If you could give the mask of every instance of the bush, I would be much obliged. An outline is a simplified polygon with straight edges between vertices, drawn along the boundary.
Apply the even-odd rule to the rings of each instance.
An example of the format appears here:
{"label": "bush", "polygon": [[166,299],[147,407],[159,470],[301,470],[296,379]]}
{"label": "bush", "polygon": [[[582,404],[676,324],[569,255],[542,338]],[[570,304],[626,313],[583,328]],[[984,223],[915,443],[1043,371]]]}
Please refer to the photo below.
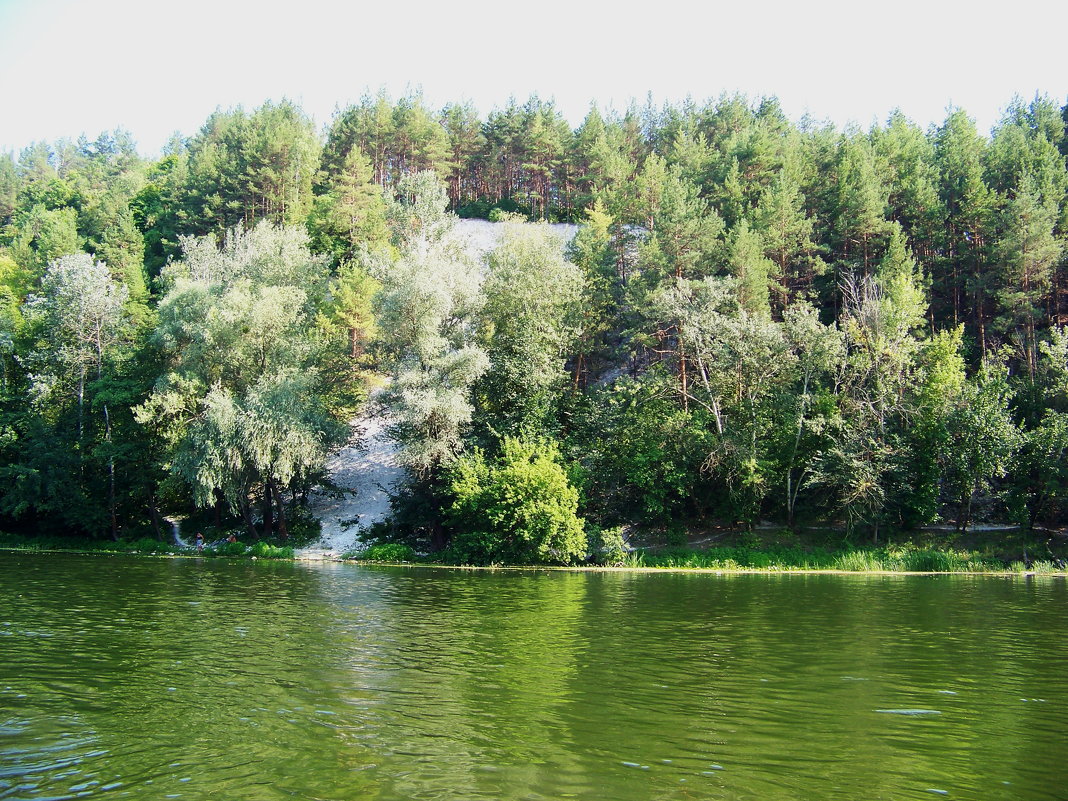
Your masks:
{"label": "bush", "polygon": [[244,556],[248,550],[247,546],[239,542],[223,542],[212,546],[204,551],[219,556]]}
{"label": "bush", "polygon": [[616,527],[604,529],[597,527],[591,527],[588,538],[593,560],[599,564],[609,566],[621,566],[626,563],[628,554],[627,546],[623,533],[623,527]]}
{"label": "bush", "polygon": [[363,560],[389,562],[410,562],[416,558],[416,553],[413,548],[405,544],[393,542],[387,542],[373,545],[348,557]]}
{"label": "bush", "polygon": [[456,215],[463,219],[468,218],[487,219],[490,211],[493,207],[489,201],[483,200],[477,200],[457,207],[455,211]]}
{"label": "bush", "polygon": [[149,537],[143,537],[135,541],[127,543],[123,543],[123,547],[128,550],[136,552],[161,553],[172,553],[176,552],[180,549],[170,543],[165,543],[157,539]]}
{"label": "bush", "polygon": [[[621,378],[577,404],[572,424],[571,452],[585,470],[584,495],[591,513],[604,522],[636,522],[658,527],[666,520],[690,520],[710,514],[715,517],[726,495],[721,486],[708,481],[708,472],[701,467],[715,446],[710,435],[711,424],[697,412],[684,413],[672,397],[674,378],[651,371],[640,379]],[[675,543],[684,544],[684,533]]]}
{"label": "bush", "polygon": [[480,564],[495,563],[572,563],[586,556],[587,542],[582,519],[577,516],[578,494],[559,462],[559,452],[555,445],[505,438],[499,456],[490,461],[478,450],[461,458],[450,471],[447,485],[453,502],[446,510],[447,521],[453,534],[447,557],[455,561]]}
{"label": "bush", "polygon": [[292,559],[294,556],[294,548],[287,546],[279,546],[271,545],[265,542],[257,542],[247,550],[248,555],[259,558],[270,559]]}

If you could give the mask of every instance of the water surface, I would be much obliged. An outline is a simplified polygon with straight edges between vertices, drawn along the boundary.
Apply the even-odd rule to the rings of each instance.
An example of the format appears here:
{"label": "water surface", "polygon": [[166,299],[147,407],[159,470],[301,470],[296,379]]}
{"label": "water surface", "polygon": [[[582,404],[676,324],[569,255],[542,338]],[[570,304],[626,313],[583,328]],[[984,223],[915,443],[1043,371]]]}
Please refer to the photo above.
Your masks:
{"label": "water surface", "polygon": [[0,799],[89,798],[356,799],[912,799],[944,794],[956,799],[1063,799],[1068,780],[1067,590],[1064,579],[746,575],[448,571],[307,564],[0,553]]}

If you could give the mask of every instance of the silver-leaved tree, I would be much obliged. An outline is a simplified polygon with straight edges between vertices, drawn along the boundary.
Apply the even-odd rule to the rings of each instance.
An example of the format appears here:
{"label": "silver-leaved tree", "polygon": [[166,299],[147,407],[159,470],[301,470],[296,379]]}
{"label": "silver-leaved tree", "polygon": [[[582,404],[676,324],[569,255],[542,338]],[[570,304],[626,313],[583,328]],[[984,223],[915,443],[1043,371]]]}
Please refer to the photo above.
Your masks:
{"label": "silver-leaved tree", "polygon": [[171,474],[190,487],[197,505],[206,506],[225,500],[243,519],[251,535],[258,536],[253,508],[262,505],[263,533],[271,536],[276,518],[280,537],[288,537],[284,492],[308,487],[322,471],[327,452],[345,440],[348,428],[332,416],[325,400],[326,387],[317,365],[323,345],[315,330],[315,313],[324,300],[328,275],[326,259],[311,254],[304,229],[278,227],[263,222],[251,230],[232,229],[220,246],[212,237],[184,241],[185,257],[164,270],[169,289],[161,302],[155,338],[167,362],[167,370],[137,414],[140,422],[157,428],[169,444]]}

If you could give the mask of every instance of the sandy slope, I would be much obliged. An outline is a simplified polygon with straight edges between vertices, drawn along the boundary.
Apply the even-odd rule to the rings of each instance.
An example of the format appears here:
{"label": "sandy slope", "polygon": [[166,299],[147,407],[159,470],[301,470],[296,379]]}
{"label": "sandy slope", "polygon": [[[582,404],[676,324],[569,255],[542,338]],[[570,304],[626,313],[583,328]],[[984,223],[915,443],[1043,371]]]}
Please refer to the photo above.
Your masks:
{"label": "sandy slope", "polygon": [[309,508],[322,522],[322,537],[317,545],[299,550],[296,556],[306,558],[331,558],[355,549],[361,541],[361,532],[374,523],[385,519],[390,512],[388,491],[404,479],[404,471],[397,461],[397,444],[386,432],[387,420],[372,414],[352,422],[357,434],[354,442],[333,456],[327,465],[333,479],[338,486],[355,491],[340,498],[334,498],[316,492],[309,501]]}
{"label": "sandy slope", "polygon": [[[310,559],[331,558],[356,549],[361,540],[361,532],[374,523],[386,519],[390,511],[388,491],[404,480],[405,473],[397,460],[397,445],[385,432],[389,421],[381,416],[381,406],[371,402],[365,415],[353,421],[355,437],[353,443],[336,454],[329,460],[327,466],[333,480],[339,487],[356,491],[341,498],[332,498],[322,493],[315,493],[309,501],[310,512],[321,519],[322,537],[318,544],[298,551],[297,556]],[[498,244],[504,227],[482,220],[461,220],[457,225],[457,233],[466,240],[468,248],[481,258]],[[574,236],[580,226],[556,223],[552,227],[566,243]]]}
{"label": "sandy slope", "polygon": [[[503,225],[479,219],[462,219],[457,224],[456,230],[460,236],[466,239],[469,250],[480,258],[498,245],[504,229]],[[549,225],[551,229],[567,244],[574,237],[581,226],[573,224],[557,223]]]}

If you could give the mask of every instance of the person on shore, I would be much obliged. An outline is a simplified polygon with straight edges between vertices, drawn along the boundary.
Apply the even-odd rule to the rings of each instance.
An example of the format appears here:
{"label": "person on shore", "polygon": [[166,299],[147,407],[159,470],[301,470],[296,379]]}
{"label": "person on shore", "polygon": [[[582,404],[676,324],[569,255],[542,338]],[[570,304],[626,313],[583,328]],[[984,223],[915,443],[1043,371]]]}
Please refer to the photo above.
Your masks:
{"label": "person on shore", "polygon": [[198,553],[203,551],[205,540],[203,535],[201,532],[197,532],[195,539],[196,549]]}
{"label": "person on shore", "polygon": [[235,534],[231,532],[227,538],[227,542],[230,543],[235,543],[238,541],[236,536]]}

